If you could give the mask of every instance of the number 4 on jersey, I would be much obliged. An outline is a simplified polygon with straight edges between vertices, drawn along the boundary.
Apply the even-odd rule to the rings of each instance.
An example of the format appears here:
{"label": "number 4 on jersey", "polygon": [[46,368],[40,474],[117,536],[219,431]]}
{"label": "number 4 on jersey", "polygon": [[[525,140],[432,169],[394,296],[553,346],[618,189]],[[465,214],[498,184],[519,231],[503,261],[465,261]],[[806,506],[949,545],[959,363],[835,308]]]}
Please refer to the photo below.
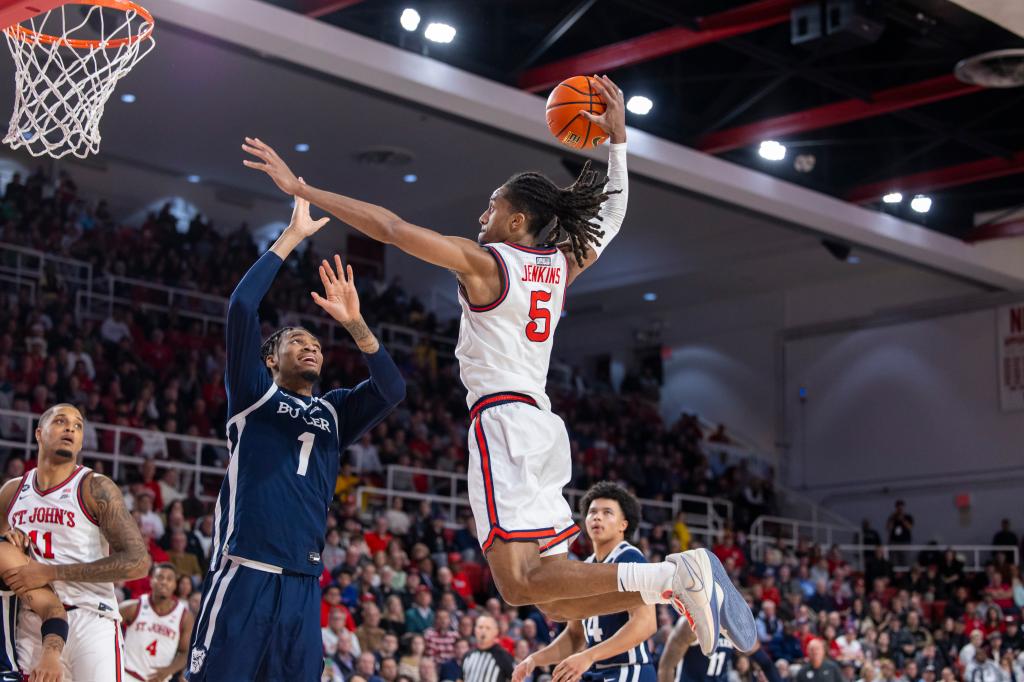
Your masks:
{"label": "number 4 on jersey", "polygon": [[157,640],[153,640],[149,645],[144,648],[149,654],[151,656],[156,656],[157,652],[157,648],[158,642]]}

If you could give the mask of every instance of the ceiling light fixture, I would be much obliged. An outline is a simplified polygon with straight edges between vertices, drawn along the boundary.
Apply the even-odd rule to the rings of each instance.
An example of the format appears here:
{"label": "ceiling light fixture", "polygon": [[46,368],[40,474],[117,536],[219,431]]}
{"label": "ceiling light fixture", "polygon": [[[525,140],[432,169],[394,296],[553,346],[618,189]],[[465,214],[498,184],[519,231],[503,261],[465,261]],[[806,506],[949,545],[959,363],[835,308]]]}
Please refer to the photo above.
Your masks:
{"label": "ceiling light fixture", "polygon": [[910,203],[911,208],[916,212],[924,214],[929,212],[932,206],[932,200],[930,197],[919,194],[914,196]]}
{"label": "ceiling light fixture", "polygon": [[435,22],[428,25],[424,32],[424,36],[429,40],[439,43],[452,43],[457,32],[455,28],[447,24]]}
{"label": "ceiling light fixture", "polygon": [[410,174],[403,175],[403,181],[407,183],[413,183],[417,182],[418,178],[417,174]]}
{"label": "ceiling light fixture", "polygon": [[787,148],[782,144],[774,140],[761,141],[758,154],[763,158],[767,160],[777,162],[785,159]]}
{"label": "ceiling light fixture", "polygon": [[310,145],[306,143],[299,143],[295,145],[295,151],[302,153],[308,152],[310,148]]}
{"label": "ceiling light fixture", "polygon": [[122,102],[127,103],[134,103],[136,100],[136,96],[131,93],[123,93],[120,98]]}
{"label": "ceiling light fixture", "polygon": [[903,197],[902,193],[898,192],[890,192],[882,197],[882,201],[886,204],[897,204],[903,202]]}
{"label": "ceiling light fixture", "polygon": [[638,115],[646,115],[653,109],[653,101],[646,97],[637,95],[630,97],[626,105],[627,110]]}
{"label": "ceiling light fixture", "polygon": [[420,14],[414,9],[410,8],[405,8],[400,17],[400,25],[406,30],[411,32],[417,29],[421,20]]}
{"label": "ceiling light fixture", "polygon": [[653,292],[648,292],[643,295],[643,300],[649,302],[653,302],[657,300],[657,294]]}
{"label": "ceiling light fixture", "polygon": [[195,174],[190,174],[192,175],[188,175],[186,179],[189,183],[196,184],[200,182],[201,181],[201,177],[200,176]]}

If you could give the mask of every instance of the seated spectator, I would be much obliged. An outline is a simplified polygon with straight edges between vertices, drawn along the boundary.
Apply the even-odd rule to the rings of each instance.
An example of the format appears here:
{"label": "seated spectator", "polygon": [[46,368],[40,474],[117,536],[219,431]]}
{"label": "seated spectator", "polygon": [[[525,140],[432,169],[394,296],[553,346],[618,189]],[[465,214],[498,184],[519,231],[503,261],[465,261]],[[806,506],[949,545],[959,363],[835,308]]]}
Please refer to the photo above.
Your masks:
{"label": "seated spectator", "polygon": [[826,646],[824,641],[820,639],[814,639],[808,644],[807,651],[808,664],[801,668],[795,679],[799,682],[841,682],[841,671],[833,660],[826,658]]}
{"label": "seated spectator", "polygon": [[346,628],[354,633],[356,629],[356,625],[351,613],[348,609],[341,601],[341,591],[339,586],[331,584],[324,588],[322,596],[321,609],[321,627],[327,627],[329,623],[329,617],[332,612],[337,611],[341,612],[345,617]]}
{"label": "seated spectator", "polygon": [[415,604],[405,612],[406,631],[412,633],[423,633],[435,621],[435,615],[433,609],[431,608],[432,596],[430,588],[424,585],[419,585],[415,593]]}
{"label": "seated spectator", "polygon": [[384,629],[380,627],[381,613],[375,602],[371,599],[363,602],[362,611],[362,623],[356,630],[356,636],[362,651],[376,652],[380,645],[386,633]]}
{"label": "seated spectator", "polygon": [[425,654],[434,660],[442,663],[454,657],[454,646],[458,638],[456,633],[451,627],[450,615],[448,611],[439,608],[435,615],[433,626],[424,630]]}
{"label": "seated spectator", "polygon": [[202,574],[202,570],[196,556],[187,549],[187,536],[183,531],[179,530],[173,532],[171,538],[171,546],[167,553],[170,561],[174,566],[178,574],[188,576],[194,578],[200,578]]}
{"label": "seated spectator", "polygon": [[416,634],[409,634],[402,638],[402,655],[399,661],[399,674],[407,676],[415,682],[419,682],[419,670],[421,661],[424,657],[425,651],[425,642],[423,636]]}

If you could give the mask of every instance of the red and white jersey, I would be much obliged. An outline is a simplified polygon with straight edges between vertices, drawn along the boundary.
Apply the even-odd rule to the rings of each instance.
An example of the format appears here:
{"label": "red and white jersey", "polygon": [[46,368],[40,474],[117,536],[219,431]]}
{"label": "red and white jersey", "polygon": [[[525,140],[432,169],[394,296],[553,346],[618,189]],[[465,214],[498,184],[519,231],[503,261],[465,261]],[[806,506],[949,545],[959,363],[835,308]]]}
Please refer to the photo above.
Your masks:
{"label": "red and white jersey", "polygon": [[[109,546],[96,521],[85,508],[81,487],[84,478],[91,472],[90,468],[79,465],[65,481],[47,490],[40,490],[35,477],[39,469],[34,469],[23,476],[20,487],[7,512],[9,526],[27,534],[32,542],[34,558],[41,563],[54,564],[89,563],[109,556]],[[51,584],[64,605],[93,611],[114,620],[120,619],[113,583],[100,583],[55,581]]]}
{"label": "red and white jersey", "polygon": [[562,313],[568,277],[568,266],[564,254],[556,248],[531,248],[504,242],[485,245],[498,262],[503,279],[503,288],[499,298],[487,305],[477,306],[469,304],[460,284],[461,325],[455,354],[459,361],[461,378],[468,392],[467,401],[470,407],[482,396],[504,391],[523,393],[533,398],[541,409],[551,410],[545,389],[555,330]]}
{"label": "red and white jersey", "polygon": [[169,665],[173,660],[179,648],[182,621],[187,607],[185,602],[176,600],[173,608],[165,615],[158,615],[150,603],[148,595],[143,595],[139,600],[137,616],[127,628],[125,636],[125,670],[129,677],[145,680],[158,669]]}

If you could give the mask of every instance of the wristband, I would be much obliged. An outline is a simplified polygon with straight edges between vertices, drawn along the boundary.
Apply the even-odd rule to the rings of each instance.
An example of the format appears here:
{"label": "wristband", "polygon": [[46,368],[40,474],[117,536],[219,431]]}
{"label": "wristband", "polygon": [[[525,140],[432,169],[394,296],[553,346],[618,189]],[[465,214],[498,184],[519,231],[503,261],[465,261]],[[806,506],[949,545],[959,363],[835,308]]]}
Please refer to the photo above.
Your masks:
{"label": "wristband", "polygon": [[48,635],[54,634],[60,637],[66,643],[69,631],[69,625],[67,620],[59,618],[50,618],[43,622],[41,628],[41,636],[44,640]]}

